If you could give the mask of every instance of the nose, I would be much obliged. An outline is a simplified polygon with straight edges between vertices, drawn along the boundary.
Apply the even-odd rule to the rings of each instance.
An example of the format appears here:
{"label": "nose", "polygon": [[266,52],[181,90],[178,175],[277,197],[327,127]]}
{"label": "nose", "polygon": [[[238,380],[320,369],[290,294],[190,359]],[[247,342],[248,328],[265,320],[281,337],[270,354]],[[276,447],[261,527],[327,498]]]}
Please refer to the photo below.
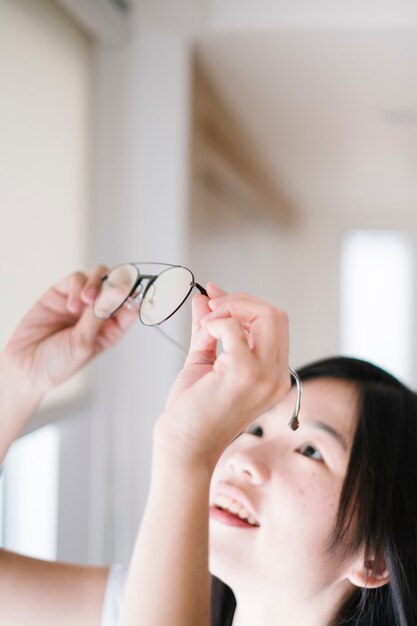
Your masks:
{"label": "nose", "polygon": [[270,473],[266,458],[262,459],[259,454],[252,449],[247,449],[245,450],[237,450],[233,452],[227,460],[227,464],[229,471],[243,479],[256,485],[262,485],[269,479]]}

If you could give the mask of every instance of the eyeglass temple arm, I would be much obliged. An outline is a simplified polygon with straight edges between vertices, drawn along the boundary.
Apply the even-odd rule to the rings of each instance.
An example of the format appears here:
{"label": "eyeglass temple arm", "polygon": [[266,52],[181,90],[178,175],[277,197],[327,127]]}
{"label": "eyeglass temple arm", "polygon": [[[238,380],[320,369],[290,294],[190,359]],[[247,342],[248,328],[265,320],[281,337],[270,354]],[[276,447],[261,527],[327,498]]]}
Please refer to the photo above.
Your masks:
{"label": "eyeglass temple arm", "polygon": [[169,335],[164,331],[163,331],[159,325],[156,325],[152,327],[156,330],[163,336],[172,344],[176,346],[179,350],[185,354],[187,354],[187,350],[178,342]]}
{"label": "eyeglass temple arm", "polygon": [[298,418],[301,406],[302,388],[302,384],[300,379],[298,375],[295,370],[289,368],[290,373],[295,381],[297,389],[297,394],[295,406],[294,411],[289,423],[290,428],[295,431],[299,426],[299,422]]}
{"label": "eyeglass temple arm", "polygon": [[199,283],[192,281],[190,284],[191,287],[194,287],[198,289],[202,295],[204,295],[207,297],[209,297],[207,292]]}

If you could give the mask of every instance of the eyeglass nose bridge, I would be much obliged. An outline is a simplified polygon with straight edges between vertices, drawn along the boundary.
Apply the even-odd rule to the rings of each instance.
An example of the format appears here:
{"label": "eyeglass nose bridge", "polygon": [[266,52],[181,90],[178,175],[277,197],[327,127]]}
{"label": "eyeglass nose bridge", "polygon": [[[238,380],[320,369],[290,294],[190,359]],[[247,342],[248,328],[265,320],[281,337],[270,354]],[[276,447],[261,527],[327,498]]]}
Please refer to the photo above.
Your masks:
{"label": "eyeglass nose bridge", "polygon": [[139,283],[135,289],[132,295],[129,296],[126,303],[128,308],[132,310],[136,308],[140,308],[140,305],[143,299],[144,293],[144,288],[142,283]]}
{"label": "eyeglass nose bridge", "polygon": [[[145,296],[149,296],[149,292],[158,276],[156,275],[141,275],[138,283],[134,289],[132,294],[128,297],[127,302],[127,308],[140,310],[141,304]],[[152,291],[150,296],[149,301],[152,305],[153,301],[153,297],[154,293]],[[148,281],[144,287],[143,281],[144,279]]]}

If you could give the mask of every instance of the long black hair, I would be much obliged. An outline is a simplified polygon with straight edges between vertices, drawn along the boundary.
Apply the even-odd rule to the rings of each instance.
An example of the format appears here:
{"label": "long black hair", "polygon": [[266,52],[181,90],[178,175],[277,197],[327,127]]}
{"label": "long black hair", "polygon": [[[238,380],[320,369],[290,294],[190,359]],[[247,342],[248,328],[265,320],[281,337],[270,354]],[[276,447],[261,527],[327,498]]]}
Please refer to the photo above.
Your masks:
{"label": "long black hair", "polygon": [[[327,377],[353,382],[358,392],[358,423],[354,437],[347,473],[342,488],[334,531],[329,546],[330,550],[344,543],[352,556],[362,550],[365,564],[368,560],[386,562],[390,583],[378,588],[357,588],[343,606],[330,626],[417,626],[417,395],[387,372],[365,361],[346,357],[333,357],[310,364],[297,371],[302,380]],[[235,598],[230,588],[217,578],[212,577],[212,626],[231,626],[236,606]]]}

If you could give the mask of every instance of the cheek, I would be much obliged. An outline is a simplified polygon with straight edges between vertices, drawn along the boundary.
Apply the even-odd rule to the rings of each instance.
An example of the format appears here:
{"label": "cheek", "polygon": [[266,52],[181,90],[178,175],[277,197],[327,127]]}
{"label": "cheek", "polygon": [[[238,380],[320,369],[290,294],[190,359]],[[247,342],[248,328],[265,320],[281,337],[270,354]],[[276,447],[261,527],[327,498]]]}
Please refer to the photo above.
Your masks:
{"label": "cheek", "polygon": [[322,551],[328,540],[333,529],[337,513],[340,493],[342,484],[339,478],[324,474],[324,472],[313,470],[309,473],[301,473],[292,472],[289,476],[277,478],[271,493],[276,494],[276,498],[271,497],[272,504],[271,513],[271,529],[280,528],[283,540],[296,543],[302,550],[311,550],[315,546],[316,550]]}

